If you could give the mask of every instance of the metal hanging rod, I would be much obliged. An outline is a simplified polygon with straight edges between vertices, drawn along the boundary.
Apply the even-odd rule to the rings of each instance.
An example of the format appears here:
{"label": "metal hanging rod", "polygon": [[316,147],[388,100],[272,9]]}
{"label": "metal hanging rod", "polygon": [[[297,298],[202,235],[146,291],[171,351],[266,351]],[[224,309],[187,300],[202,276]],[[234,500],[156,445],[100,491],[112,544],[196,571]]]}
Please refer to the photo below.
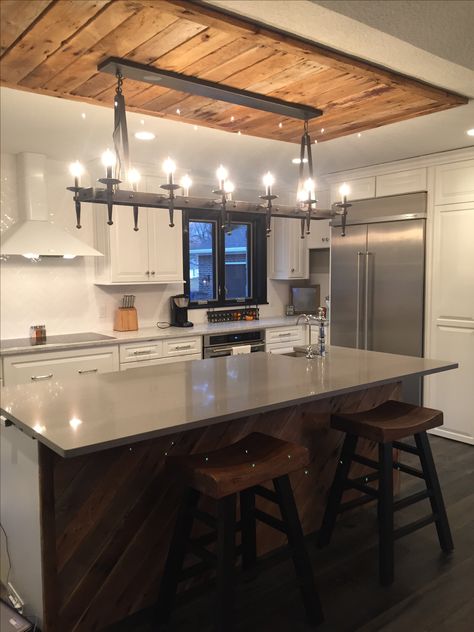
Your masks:
{"label": "metal hanging rod", "polygon": [[171,71],[165,70],[119,58],[111,57],[100,63],[97,67],[98,71],[151,84],[158,85],[181,92],[227,102],[237,105],[261,110],[283,116],[307,121],[320,116],[324,113],[319,109],[302,104],[289,102],[244,90],[237,89],[232,87]]}

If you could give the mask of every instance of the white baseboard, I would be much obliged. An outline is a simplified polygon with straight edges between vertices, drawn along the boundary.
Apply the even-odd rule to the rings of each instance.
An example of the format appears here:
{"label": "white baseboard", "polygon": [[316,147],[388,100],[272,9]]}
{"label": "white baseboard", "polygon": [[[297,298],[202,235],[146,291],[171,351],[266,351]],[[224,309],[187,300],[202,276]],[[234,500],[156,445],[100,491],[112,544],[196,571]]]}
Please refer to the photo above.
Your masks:
{"label": "white baseboard", "polygon": [[446,429],[438,428],[440,429],[435,429],[428,431],[429,433],[449,439],[461,442],[472,445],[474,445],[474,437],[457,432]]}

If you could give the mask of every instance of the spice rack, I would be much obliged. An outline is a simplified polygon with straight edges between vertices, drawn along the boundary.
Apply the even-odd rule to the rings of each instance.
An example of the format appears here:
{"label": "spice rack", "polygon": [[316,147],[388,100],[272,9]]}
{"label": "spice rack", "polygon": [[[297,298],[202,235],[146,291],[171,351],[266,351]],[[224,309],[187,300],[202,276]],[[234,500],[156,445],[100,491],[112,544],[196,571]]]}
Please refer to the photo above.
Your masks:
{"label": "spice rack", "polygon": [[214,323],[238,321],[246,321],[259,320],[259,307],[252,307],[250,308],[242,308],[220,311],[211,310],[207,312],[207,319],[209,323]]}

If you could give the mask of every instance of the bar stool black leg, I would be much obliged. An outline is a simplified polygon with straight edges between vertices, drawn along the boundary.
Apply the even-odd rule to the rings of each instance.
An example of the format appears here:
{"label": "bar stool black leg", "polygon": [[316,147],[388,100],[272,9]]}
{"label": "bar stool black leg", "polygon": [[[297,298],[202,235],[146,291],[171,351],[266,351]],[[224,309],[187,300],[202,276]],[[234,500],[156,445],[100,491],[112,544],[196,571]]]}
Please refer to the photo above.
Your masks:
{"label": "bar stool black leg", "polygon": [[441,549],[446,553],[450,553],[454,548],[451,532],[437,473],[433,458],[429,440],[425,431],[414,435],[416,444],[419,452],[421,465],[428,490],[432,492],[430,500],[432,511],[438,518],[435,523]]}
{"label": "bar stool black leg", "polygon": [[193,511],[197,506],[200,494],[194,489],[188,488],[184,495],[179,511],[162,577],[156,610],[155,610],[158,623],[164,623],[168,622],[175,600],[177,588],[187,549],[193,525]]}
{"label": "bar stool black leg", "polygon": [[[255,494],[252,488],[240,492],[240,499],[241,521],[242,565],[243,571],[246,573],[255,569],[257,556],[256,549],[256,528],[255,505]],[[249,578],[253,575],[249,572]]]}
{"label": "bar stool black leg", "polygon": [[352,460],[357,445],[358,437],[354,435],[347,434],[344,441],[339,461],[330,491],[321,527],[318,536],[318,546],[321,548],[328,545],[330,541],[336,522],[338,511],[344,491],[346,482],[348,478]]}
{"label": "bar stool black leg", "polygon": [[278,496],[281,515],[287,531],[288,543],[292,553],[293,561],[301,592],[302,598],[309,622],[314,625],[322,624],[324,617],[314,579],[313,571],[305,543],[304,537],[288,475],[284,475],[273,480],[276,492]]}
{"label": "bar stool black leg", "polygon": [[381,584],[385,586],[389,585],[393,583],[394,575],[394,548],[393,525],[393,452],[392,443],[379,443],[379,474],[378,517],[379,539],[379,575]]}
{"label": "bar stool black leg", "polygon": [[217,573],[216,577],[217,599],[215,614],[215,626],[216,632],[231,632],[233,620],[233,595],[235,567],[235,542],[236,520],[236,494],[232,494],[219,500],[217,504]]}

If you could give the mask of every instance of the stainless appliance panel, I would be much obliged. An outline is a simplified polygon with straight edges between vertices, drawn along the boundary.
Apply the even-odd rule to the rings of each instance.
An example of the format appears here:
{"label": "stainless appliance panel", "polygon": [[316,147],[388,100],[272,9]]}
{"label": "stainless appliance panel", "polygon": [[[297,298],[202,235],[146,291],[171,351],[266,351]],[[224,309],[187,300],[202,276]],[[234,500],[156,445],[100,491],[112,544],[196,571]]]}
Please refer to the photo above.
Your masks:
{"label": "stainless appliance panel", "polygon": [[[427,192],[419,192],[400,195],[368,199],[351,202],[352,206],[348,209],[348,213],[346,221],[346,225],[355,224],[394,221],[398,219],[405,219],[426,218]],[[336,216],[331,221],[332,226],[341,226],[341,216]]]}
{"label": "stainless appliance panel", "polygon": [[347,226],[346,235],[342,237],[339,228],[332,228],[331,245],[331,343],[335,345],[356,348],[363,348],[363,308],[365,297],[364,287],[365,271],[365,257],[367,237],[367,226],[363,225]]}
{"label": "stainless appliance panel", "polygon": [[367,256],[366,254],[367,310],[364,331],[364,347],[370,350],[421,357],[423,353],[424,285],[424,252],[425,220],[408,220],[389,223],[368,225]]}

